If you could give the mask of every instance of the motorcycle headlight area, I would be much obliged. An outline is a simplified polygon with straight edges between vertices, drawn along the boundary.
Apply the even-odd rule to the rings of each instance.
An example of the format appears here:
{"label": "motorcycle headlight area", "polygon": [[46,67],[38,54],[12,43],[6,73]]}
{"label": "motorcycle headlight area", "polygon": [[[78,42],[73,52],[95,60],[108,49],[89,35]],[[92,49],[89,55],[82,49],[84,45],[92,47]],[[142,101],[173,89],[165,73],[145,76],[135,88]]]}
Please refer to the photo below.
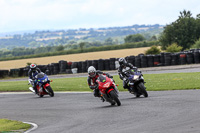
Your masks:
{"label": "motorcycle headlight area", "polygon": [[140,77],[138,75],[134,75],[133,80],[136,80]]}
{"label": "motorcycle headlight area", "polygon": [[110,86],[110,82],[108,82],[102,86],[105,88],[108,88]]}
{"label": "motorcycle headlight area", "polygon": [[42,79],[42,82],[47,82],[48,80],[46,77],[43,81]]}

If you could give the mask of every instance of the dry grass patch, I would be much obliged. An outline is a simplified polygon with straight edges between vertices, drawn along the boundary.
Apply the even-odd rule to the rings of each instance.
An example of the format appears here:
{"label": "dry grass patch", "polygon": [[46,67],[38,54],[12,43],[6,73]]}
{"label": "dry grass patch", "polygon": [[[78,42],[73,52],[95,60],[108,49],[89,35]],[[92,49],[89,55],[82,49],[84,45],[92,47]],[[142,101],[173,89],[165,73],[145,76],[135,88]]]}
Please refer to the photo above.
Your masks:
{"label": "dry grass patch", "polygon": [[0,61],[0,69],[7,70],[15,68],[18,68],[25,67],[28,62],[33,63],[35,63],[39,65],[46,65],[52,63],[56,63],[61,60],[70,61],[74,62],[75,61],[83,61],[88,60],[103,59],[116,58],[129,56],[131,55],[135,55],[135,56],[141,53],[143,53],[148,49],[151,47],[145,47],[143,48],[136,48],[117,50],[106,51],[94,52],[84,53],[76,54],[64,55],[56,56],[44,57],[38,58],[24,59],[16,60],[4,61]]}

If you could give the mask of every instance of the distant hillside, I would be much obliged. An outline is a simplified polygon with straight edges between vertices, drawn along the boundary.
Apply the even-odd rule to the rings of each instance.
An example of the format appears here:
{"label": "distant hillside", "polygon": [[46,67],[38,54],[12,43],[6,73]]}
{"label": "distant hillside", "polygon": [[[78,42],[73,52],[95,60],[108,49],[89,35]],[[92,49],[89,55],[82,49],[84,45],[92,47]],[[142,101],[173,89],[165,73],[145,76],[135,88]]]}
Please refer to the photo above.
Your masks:
{"label": "distant hillside", "polygon": [[78,29],[71,29],[65,30],[49,31],[51,30],[43,31],[36,31],[33,33],[28,33],[9,35],[9,34],[4,37],[0,37],[0,49],[4,48],[8,49],[12,49],[18,47],[28,47],[33,48],[47,46],[52,46],[72,44],[82,42],[97,42],[97,41],[101,42],[110,41],[109,39],[111,38],[112,43],[116,44],[120,44],[124,43],[124,37],[131,34],[135,34],[139,33],[144,35],[144,36],[147,40],[153,36],[153,35],[157,35],[161,33],[163,30],[163,26],[158,24],[154,24],[156,25],[138,25],[119,27],[113,27],[103,28],[93,29],[95,28],[86,29],[82,28]]}

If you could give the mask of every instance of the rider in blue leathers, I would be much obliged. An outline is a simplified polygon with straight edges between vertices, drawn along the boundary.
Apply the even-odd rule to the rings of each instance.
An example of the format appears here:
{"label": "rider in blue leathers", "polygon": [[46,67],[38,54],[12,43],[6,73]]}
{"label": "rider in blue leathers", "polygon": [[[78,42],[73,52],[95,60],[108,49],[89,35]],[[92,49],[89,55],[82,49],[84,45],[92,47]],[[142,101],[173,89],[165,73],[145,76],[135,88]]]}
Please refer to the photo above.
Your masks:
{"label": "rider in blue leathers", "polygon": [[37,74],[41,72],[41,70],[35,65],[37,64],[32,64],[31,63],[30,68],[28,72],[29,79],[29,83],[33,85],[33,90],[34,88],[36,95],[38,92],[37,91],[35,78]]}

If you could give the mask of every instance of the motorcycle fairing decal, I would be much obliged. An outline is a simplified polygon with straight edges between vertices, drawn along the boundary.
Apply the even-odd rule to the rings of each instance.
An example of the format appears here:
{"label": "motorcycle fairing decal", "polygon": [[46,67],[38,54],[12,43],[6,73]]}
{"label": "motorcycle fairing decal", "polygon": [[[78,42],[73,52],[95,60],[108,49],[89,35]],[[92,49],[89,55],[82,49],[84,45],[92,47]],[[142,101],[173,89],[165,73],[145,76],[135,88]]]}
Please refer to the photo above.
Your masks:
{"label": "motorcycle fairing decal", "polygon": [[46,83],[43,87],[45,88],[51,85],[47,83],[47,85]]}
{"label": "motorcycle fairing decal", "polygon": [[113,89],[114,91],[113,87],[112,89],[108,90],[108,93],[107,91],[108,95]]}

